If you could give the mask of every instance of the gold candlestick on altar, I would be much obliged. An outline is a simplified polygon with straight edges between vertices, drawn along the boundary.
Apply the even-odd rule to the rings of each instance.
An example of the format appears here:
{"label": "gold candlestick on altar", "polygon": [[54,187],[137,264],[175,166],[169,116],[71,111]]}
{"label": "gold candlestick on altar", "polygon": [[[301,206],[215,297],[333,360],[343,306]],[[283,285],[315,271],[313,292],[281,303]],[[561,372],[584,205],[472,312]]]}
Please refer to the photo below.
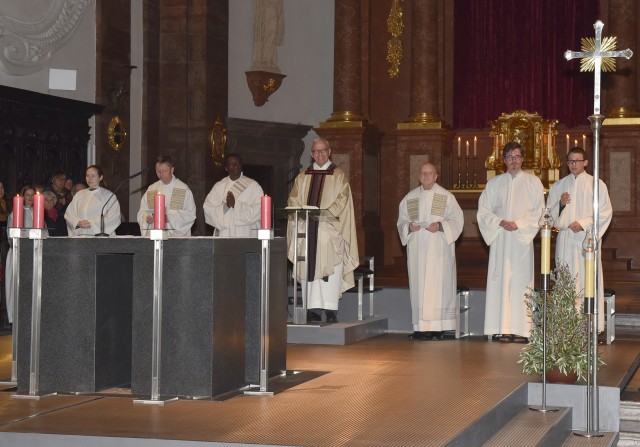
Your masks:
{"label": "gold candlestick on altar", "polygon": [[461,158],[462,158],[459,154],[457,157],[457,182],[455,188],[456,189],[462,189],[463,187],[461,177]]}
{"label": "gold candlestick on altar", "polygon": [[466,158],[465,156],[466,161],[465,166],[465,186],[463,186],[467,189],[469,189],[471,186],[469,178],[469,163],[470,157],[467,152]]}
{"label": "gold candlestick on altar", "polygon": [[477,177],[476,164],[478,156],[474,154],[473,161],[473,188],[476,189],[478,188]]}

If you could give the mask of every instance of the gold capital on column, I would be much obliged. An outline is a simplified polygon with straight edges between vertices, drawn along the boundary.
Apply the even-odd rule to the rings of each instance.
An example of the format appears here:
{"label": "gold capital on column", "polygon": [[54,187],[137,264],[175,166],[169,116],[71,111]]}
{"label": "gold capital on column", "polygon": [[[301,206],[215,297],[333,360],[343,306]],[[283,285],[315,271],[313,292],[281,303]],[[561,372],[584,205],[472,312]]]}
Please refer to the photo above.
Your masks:
{"label": "gold capital on column", "polygon": [[446,122],[437,114],[428,113],[422,112],[424,113],[416,113],[412,115],[404,122],[397,124],[397,129],[414,129],[437,128],[447,128],[448,126]]}
{"label": "gold capital on column", "polygon": [[363,127],[367,124],[367,120],[360,114],[355,112],[347,111],[340,112],[333,112],[329,118],[325,122],[321,122],[318,127],[325,128],[350,127]]}

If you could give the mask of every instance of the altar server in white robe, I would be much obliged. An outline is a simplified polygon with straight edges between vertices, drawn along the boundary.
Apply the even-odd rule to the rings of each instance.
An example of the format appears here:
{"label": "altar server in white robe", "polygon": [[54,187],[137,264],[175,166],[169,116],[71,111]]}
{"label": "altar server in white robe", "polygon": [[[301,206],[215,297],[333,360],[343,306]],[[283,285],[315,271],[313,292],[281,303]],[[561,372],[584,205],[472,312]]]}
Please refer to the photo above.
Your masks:
{"label": "altar server in white robe", "polygon": [[243,165],[241,158],[238,154],[229,154],[225,159],[225,169],[229,175],[215,184],[207,196],[203,206],[206,223],[214,227],[214,236],[227,237],[257,237],[257,231],[260,227],[261,198],[264,194],[261,186],[254,180],[243,175],[242,171]]}
{"label": "altar server in white robe", "polygon": [[[11,278],[13,274],[13,250],[10,244],[5,265],[5,287],[6,305],[9,323],[13,323],[13,318],[14,296]],[[23,211],[23,228],[32,228],[33,224],[33,206],[36,189],[30,185],[25,185],[22,189],[20,193],[24,200]],[[7,227],[11,227],[13,222],[13,215],[15,210],[8,215],[7,223]],[[12,239],[9,239],[9,243],[11,244]]]}
{"label": "altar server in white robe", "polygon": [[88,188],[80,191],[74,195],[72,200],[65,212],[65,217],[69,236],[94,235],[101,232],[101,216],[104,209],[104,233],[111,236],[115,235],[115,231],[121,222],[120,206],[116,196],[109,190],[100,186],[103,181],[103,169],[95,164],[87,168],[85,177]]}
{"label": "altar server in white robe", "polygon": [[[337,313],[339,302],[343,292],[355,286],[353,271],[359,266],[359,260],[352,195],[346,174],[330,160],[331,150],[328,140],[319,137],[312,142],[311,154],[314,163],[297,176],[288,199],[288,207],[312,206],[322,209],[338,220],[324,221],[311,220],[309,224],[307,263],[298,262],[298,280],[308,279],[309,293],[303,287],[302,294],[307,298],[307,309],[324,310],[328,324],[337,322]],[[294,263],[295,222],[291,213],[288,225],[288,258]],[[321,315],[315,312],[308,312],[308,321],[317,321],[321,319]],[[298,253],[304,253],[304,239],[298,237]]]}
{"label": "altar server in white robe", "polygon": [[[550,190],[547,202],[554,220],[554,226],[560,231],[556,240],[556,265],[563,263],[567,264],[572,276],[577,276],[576,285],[576,293],[583,294],[585,284],[585,258],[582,246],[587,230],[593,230],[593,176],[584,171],[588,163],[586,152],[581,147],[574,147],[569,152],[567,156],[570,174],[554,183]],[[613,212],[607,188],[603,181],[599,179],[599,238],[600,243],[611,221]],[[598,250],[598,325],[599,331],[604,330],[604,295],[603,272],[600,254],[602,250]]]}
{"label": "altar server in white robe", "polygon": [[142,197],[137,217],[142,236],[148,236],[149,230],[153,229],[154,198],[156,194],[163,194],[165,198],[165,208],[166,229],[168,236],[190,236],[192,227],[196,218],[196,206],[192,192],[188,186],[174,175],[174,165],[170,156],[162,155],[157,158],[155,166],[156,174],[159,180],[151,185]]}
{"label": "altar server in white robe", "polygon": [[502,155],[507,167],[507,172],[492,178],[487,184],[479,199],[477,217],[480,232],[485,242],[490,248],[486,293],[485,326],[485,334],[506,335],[498,340],[507,341],[526,342],[531,326],[531,320],[527,315],[524,296],[526,291],[534,286],[534,254],[533,241],[539,230],[538,222],[544,208],[544,188],[539,178],[522,171],[525,150],[516,141],[505,144]]}
{"label": "altar server in white robe", "polygon": [[435,166],[429,162],[420,167],[420,181],[421,185],[409,192],[400,203],[397,225],[402,245],[407,245],[407,263],[411,300],[413,332],[408,338],[415,339],[423,339],[442,338],[442,331],[455,330],[457,286],[455,244],[463,229],[464,221],[463,213],[453,194],[436,183],[437,173]]}

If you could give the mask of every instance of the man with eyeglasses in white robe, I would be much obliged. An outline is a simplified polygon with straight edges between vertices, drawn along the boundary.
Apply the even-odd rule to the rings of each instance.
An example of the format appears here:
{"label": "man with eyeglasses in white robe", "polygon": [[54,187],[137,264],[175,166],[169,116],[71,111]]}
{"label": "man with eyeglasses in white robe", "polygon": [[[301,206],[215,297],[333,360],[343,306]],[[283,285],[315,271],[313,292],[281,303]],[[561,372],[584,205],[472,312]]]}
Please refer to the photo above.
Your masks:
{"label": "man with eyeglasses in white robe", "polygon": [[[582,244],[586,235],[586,230],[593,230],[593,176],[584,171],[588,163],[586,153],[582,147],[573,147],[567,155],[569,174],[551,186],[547,201],[554,223],[554,227],[558,229],[559,233],[556,240],[556,265],[563,263],[567,265],[573,277],[577,277],[576,284],[576,292],[581,294],[585,286],[585,258]],[[613,212],[607,188],[603,181],[599,179],[599,229],[598,239],[600,242],[611,221]],[[598,332],[604,331],[604,296],[603,273],[601,259],[601,250],[598,250]]]}
{"label": "man with eyeglasses in white robe", "polygon": [[533,241],[539,230],[539,220],[544,208],[544,188],[539,178],[522,170],[524,158],[524,150],[518,142],[510,142],[505,145],[502,156],[507,168],[507,172],[490,179],[479,199],[477,218],[480,232],[486,244],[490,247],[489,262],[487,277],[484,331],[498,341],[524,343],[528,342],[531,325],[531,319],[527,314],[524,295],[526,291],[534,286],[534,252]]}

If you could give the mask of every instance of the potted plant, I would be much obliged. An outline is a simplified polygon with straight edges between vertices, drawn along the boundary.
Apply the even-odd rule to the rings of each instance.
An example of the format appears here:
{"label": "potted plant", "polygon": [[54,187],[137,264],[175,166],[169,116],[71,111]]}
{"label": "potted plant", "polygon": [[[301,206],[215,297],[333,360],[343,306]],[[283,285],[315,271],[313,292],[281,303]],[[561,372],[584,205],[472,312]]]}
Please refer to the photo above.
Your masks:
{"label": "potted plant", "polygon": [[[583,312],[582,295],[576,292],[575,279],[571,274],[566,264],[561,264],[552,272],[551,279],[553,286],[547,294],[547,328],[546,357],[547,377],[550,371],[556,370],[565,375],[575,374],[576,379],[582,380],[586,380],[587,370],[588,329],[589,317]],[[522,364],[524,373],[530,374],[534,373],[542,374],[543,364],[543,335],[542,318],[543,294],[530,289],[525,295],[527,311],[532,318],[533,323],[528,344],[521,351],[518,363]],[[605,365],[598,354],[598,366]]]}

